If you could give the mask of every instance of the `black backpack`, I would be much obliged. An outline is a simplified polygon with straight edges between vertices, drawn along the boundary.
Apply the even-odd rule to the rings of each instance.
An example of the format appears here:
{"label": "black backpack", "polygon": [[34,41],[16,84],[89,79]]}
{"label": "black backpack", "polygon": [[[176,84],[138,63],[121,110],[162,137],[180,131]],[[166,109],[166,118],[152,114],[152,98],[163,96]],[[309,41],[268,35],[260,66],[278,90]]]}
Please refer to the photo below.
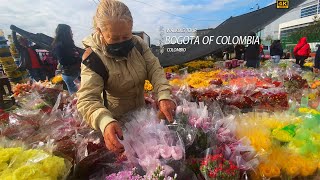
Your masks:
{"label": "black backpack", "polygon": [[[86,48],[86,50],[82,57],[82,63],[87,67],[102,77],[103,79],[104,84],[103,93],[104,106],[107,107],[108,107],[107,95],[106,91],[107,83],[106,83],[109,77],[109,71],[97,54],[89,47],[90,48]],[[143,49],[140,43],[135,43],[135,46],[141,55],[143,56]]]}

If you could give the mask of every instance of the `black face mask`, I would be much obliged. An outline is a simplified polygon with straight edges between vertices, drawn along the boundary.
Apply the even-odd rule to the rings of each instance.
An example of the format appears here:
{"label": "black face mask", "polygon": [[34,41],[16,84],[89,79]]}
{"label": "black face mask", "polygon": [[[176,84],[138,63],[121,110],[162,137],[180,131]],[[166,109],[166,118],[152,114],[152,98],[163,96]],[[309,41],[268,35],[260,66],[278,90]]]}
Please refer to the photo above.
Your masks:
{"label": "black face mask", "polygon": [[134,43],[133,43],[132,39],[130,39],[128,40],[120,43],[112,44],[108,44],[106,48],[107,52],[112,55],[120,57],[127,57],[129,53],[132,49],[134,47]]}

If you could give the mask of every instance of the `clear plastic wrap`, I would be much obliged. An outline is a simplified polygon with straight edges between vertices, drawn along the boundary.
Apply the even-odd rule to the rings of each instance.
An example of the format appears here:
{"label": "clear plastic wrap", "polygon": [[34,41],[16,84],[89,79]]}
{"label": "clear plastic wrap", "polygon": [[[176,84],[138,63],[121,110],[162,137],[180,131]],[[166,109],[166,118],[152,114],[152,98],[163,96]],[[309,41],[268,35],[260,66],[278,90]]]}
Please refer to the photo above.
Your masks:
{"label": "clear plastic wrap", "polygon": [[[116,160],[117,162],[117,157],[112,152],[107,150],[101,133],[89,129],[85,129],[78,133],[80,134],[84,134],[77,137],[77,141],[75,163],[73,174],[73,179],[89,179],[90,176],[101,176],[96,174],[104,170],[103,174],[110,174],[115,172],[115,167],[117,167]],[[113,167],[109,167],[110,164]]]}
{"label": "clear plastic wrap", "polygon": [[255,149],[250,145],[250,141],[245,137],[238,139],[236,134],[237,126],[235,115],[229,115],[219,120],[216,124],[216,130],[217,128],[216,134],[217,144],[218,148],[225,158],[229,160],[234,163],[237,167],[243,171],[246,171],[255,169],[259,163],[256,153]]}
{"label": "clear plastic wrap", "polygon": [[23,143],[14,141],[9,141],[2,138],[0,142],[3,142],[0,145],[0,179],[55,179],[66,179],[70,171],[71,167],[71,163],[67,160],[57,156],[52,155],[51,153],[40,149],[27,149]]}
{"label": "clear plastic wrap", "polygon": [[233,162],[226,159],[223,154],[218,151],[217,149],[211,148],[212,149],[207,149],[205,153],[205,156],[201,161],[200,171],[203,177],[207,180],[221,180],[219,179],[227,180],[240,179],[240,169]]}
{"label": "clear plastic wrap", "polygon": [[187,124],[199,129],[202,129],[202,131],[207,132],[211,129],[215,128],[214,127],[214,123],[212,117],[212,113],[211,115],[208,109],[208,105],[207,107],[204,102],[199,102],[199,106],[197,103],[193,102],[188,102],[185,98],[182,102],[182,104],[177,106],[176,111],[176,117],[178,118],[178,122],[181,124]]}
{"label": "clear plastic wrap", "polygon": [[168,175],[172,173],[173,169],[168,165],[175,161],[183,160],[185,156],[184,144],[179,135],[175,132],[171,130],[165,125],[164,121],[158,122],[156,114],[154,110],[147,109],[134,113],[131,117],[129,122],[125,123],[124,138],[121,142],[125,148],[125,154],[129,163],[135,166],[141,166],[147,175],[151,175],[158,166],[165,166],[165,174]]}

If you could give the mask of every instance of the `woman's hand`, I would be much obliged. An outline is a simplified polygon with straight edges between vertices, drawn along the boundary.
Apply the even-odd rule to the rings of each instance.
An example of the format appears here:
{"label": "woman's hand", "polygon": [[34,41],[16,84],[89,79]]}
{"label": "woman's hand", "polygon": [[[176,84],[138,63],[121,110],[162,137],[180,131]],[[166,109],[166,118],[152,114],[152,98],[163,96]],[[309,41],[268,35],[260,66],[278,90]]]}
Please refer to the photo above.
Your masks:
{"label": "woman's hand", "polygon": [[109,124],[108,124],[104,131],[104,139],[107,149],[117,154],[120,154],[124,152],[124,146],[120,143],[119,139],[122,140],[123,138],[123,134],[120,126],[118,122],[113,122]]}
{"label": "woman's hand", "polygon": [[167,120],[171,123],[173,122],[173,115],[176,108],[176,107],[175,103],[171,100],[161,100],[159,103],[159,110],[163,113]]}

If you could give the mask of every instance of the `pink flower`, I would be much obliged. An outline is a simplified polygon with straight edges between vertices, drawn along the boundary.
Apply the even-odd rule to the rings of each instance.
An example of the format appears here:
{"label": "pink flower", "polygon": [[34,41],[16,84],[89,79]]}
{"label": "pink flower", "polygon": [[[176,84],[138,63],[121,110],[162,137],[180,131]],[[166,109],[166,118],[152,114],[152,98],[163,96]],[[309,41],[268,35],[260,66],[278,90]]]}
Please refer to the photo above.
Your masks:
{"label": "pink flower", "polygon": [[190,111],[190,108],[188,107],[184,107],[183,109],[183,113],[188,115]]}
{"label": "pink flower", "polygon": [[172,149],[171,151],[172,148],[166,145],[161,145],[160,147],[159,145],[159,150],[161,157],[165,159],[169,159],[171,157],[172,151],[171,153]]}
{"label": "pink flower", "polygon": [[177,106],[176,111],[177,115],[178,114],[182,113],[183,108],[181,106]]}
{"label": "pink flower", "polygon": [[204,118],[201,117],[197,119],[194,125],[196,128],[201,128],[202,126],[202,125]]}
{"label": "pink flower", "polygon": [[149,147],[148,150],[148,155],[149,155],[154,158],[156,159],[160,158],[160,152],[158,147],[156,146],[151,146],[153,147]]}
{"label": "pink flower", "polygon": [[175,146],[171,147],[172,151],[171,149],[173,159],[176,160],[181,160],[183,157],[183,152],[182,148],[177,146]]}
{"label": "pink flower", "polygon": [[191,126],[195,126],[196,122],[197,122],[197,118],[196,117],[192,117],[189,119],[189,123]]}
{"label": "pink flower", "polygon": [[165,174],[166,177],[170,175],[170,174],[174,172],[174,169],[171,167],[167,165],[165,165],[163,166]]}
{"label": "pink flower", "polygon": [[155,159],[149,156],[144,157],[146,158],[140,159],[139,158],[139,163],[143,168],[144,170],[151,171],[155,170],[157,167],[161,165],[161,163],[159,159]]}

